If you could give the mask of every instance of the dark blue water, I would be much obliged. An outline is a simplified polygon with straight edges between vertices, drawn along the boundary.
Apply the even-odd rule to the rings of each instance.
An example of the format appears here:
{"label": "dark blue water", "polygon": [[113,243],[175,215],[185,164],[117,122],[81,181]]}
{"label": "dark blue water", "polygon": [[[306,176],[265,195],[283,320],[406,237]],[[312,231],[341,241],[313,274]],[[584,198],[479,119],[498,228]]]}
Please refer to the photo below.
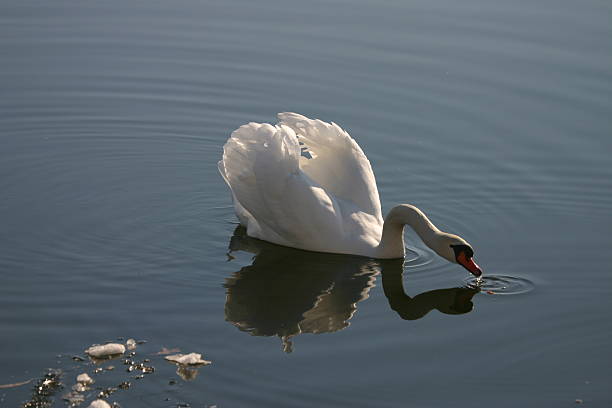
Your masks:
{"label": "dark blue water", "polygon": [[[50,368],[62,369],[65,388],[49,398],[57,407],[79,373],[88,371],[102,388],[130,378],[132,386],[107,398],[126,407],[173,407],[182,402],[194,406],[457,407],[576,406],[576,399],[591,407],[610,406],[612,282],[612,164],[612,6],[607,1],[427,1],[225,2],[191,1],[23,2],[8,0],[0,4],[0,386],[35,379],[27,385],[0,388],[0,406],[15,407],[31,398],[34,383]],[[470,288],[466,271],[441,259],[408,232],[410,254],[405,264],[299,252],[254,242],[237,230],[229,193],[216,168],[223,144],[233,129],[248,121],[271,122],[280,111],[294,111],[340,124],[357,140],[370,159],[377,178],[384,212],[399,202],[416,204],[442,229],[464,236],[475,248],[477,261],[491,278],[479,290]],[[91,363],[71,360],[91,344],[131,337],[148,341],[137,349],[138,358],[149,358],[157,371],[137,381],[114,359],[115,370],[94,375]],[[163,347],[203,353],[212,363],[185,381],[158,353]],[[98,392],[86,392],[85,408]]]}

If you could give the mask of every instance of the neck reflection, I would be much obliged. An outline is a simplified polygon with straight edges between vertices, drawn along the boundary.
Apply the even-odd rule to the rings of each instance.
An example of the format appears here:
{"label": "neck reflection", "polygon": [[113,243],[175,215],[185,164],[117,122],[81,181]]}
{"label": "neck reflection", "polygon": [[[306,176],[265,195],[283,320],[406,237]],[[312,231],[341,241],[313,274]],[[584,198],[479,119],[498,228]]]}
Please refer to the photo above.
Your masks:
{"label": "neck reflection", "polygon": [[241,330],[256,336],[277,336],[281,338],[283,351],[292,352],[291,338],[301,333],[332,333],[348,327],[360,301],[368,298],[370,289],[375,286],[376,275],[381,274],[384,292],[391,306],[403,319],[412,320],[419,319],[434,309],[446,314],[459,314],[471,311],[473,307],[471,299],[478,290],[469,288],[453,288],[428,291],[411,298],[405,294],[402,282],[403,260],[379,261],[362,257],[316,253],[283,247],[248,237],[243,227],[237,227],[229,245],[230,252],[243,251],[255,254],[252,264],[243,268],[226,279],[225,319]]}
{"label": "neck reflection", "polygon": [[[431,311],[435,309],[444,314],[463,314],[471,312],[473,309],[472,297],[481,289],[469,287],[459,287],[433,290],[424,292],[413,297],[406,295],[404,290],[402,276],[403,268],[402,270],[403,260],[382,262],[382,283],[384,292],[389,302],[390,307],[404,320],[416,320],[422,318]],[[392,266],[391,263],[397,263]]]}

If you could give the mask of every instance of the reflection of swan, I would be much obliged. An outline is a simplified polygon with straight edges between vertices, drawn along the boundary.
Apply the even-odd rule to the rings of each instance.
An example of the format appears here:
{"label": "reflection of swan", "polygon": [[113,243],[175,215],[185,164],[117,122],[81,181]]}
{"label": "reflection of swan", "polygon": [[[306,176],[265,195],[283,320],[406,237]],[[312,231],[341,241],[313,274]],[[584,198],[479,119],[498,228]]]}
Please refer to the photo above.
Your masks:
{"label": "reflection of swan", "polygon": [[366,299],[378,269],[375,262],[362,257],[346,256],[330,254],[317,254],[278,246],[246,236],[244,228],[238,227],[230,243],[230,251],[243,250],[256,253],[253,264],[243,268],[226,280],[227,295],[225,309],[226,319],[242,330],[257,336],[278,336],[282,338],[286,352],[291,350],[288,340],[293,336],[300,333],[319,333],[334,332],[345,328],[356,310],[357,302]]}
{"label": "reflection of swan", "polygon": [[448,261],[459,263],[475,275],[481,275],[481,269],[472,261],[473,249],[463,238],[438,230],[418,208],[405,204],[394,207],[383,222],[377,186],[369,161],[357,143],[343,130],[335,124],[310,119],[294,113],[280,113],[278,125],[250,123],[234,131],[224,147],[223,157],[219,164],[219,170],[232,191],[236,213],[250,236],[285,246],[313,251],[359,255],[381,259],[403,258],[405,254],[403,235],[404,225],[408,224],[414,229],[426,245]]}
{"label": "reflection of swan", "polygon": [[404,318],[417,319],[434,309],[453,314],[469,312],[472,308],[470,299],[477,290],[461,288],[433,290],[410,298],[404,294],[401,280],[403,265],[401,260],[378,261],[360,257],[330,254],[318,254],[279,246],[248,237],[244,228],[239,225],[230,241],[230,251],[244,250],[256,254],[252,264],[241,269],[226,280],[227,294],[225,308],[225,318],[241,330],[256,336],[278,336],[282,339],[284,351],[290,352],[292,347],[290,338],[301,333],[326,333],[338,331],[347,327],[357,308],[357,303],[367,298],[378,274],[382,271],[383,287],[392,308]]}
{"label": "reflection of swan", "polygon": [[400,264],[395,267],[390,263],[398,261],[386,261],[383,267],[382,277],[383,289],[391,307],[394,310],[405,320],[415,320],[421,318],[434,309],[446,314],[462,314],[470,312],[473,308],[472,297],[481,290],[477,288],[465,287],[458,288],[438,289],[425,292],[410,298],[404,291],[402,279],[402,269]]}

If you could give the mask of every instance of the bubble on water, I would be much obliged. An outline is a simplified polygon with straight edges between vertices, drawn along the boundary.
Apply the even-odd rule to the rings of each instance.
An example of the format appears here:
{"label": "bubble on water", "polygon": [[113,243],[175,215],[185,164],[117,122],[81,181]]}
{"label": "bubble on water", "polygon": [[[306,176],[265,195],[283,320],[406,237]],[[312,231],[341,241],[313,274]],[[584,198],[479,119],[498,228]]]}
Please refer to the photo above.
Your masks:
{"label": "bubble on water", "polygon": [[465,279],[467,286],[470,287],[479,288],[484,293],[491,295],[510,295],[523,294],[532,291],[536,286],[529,280],[525,278],[515,277],[503,275],[485,275],[477,278],[472,276]]}

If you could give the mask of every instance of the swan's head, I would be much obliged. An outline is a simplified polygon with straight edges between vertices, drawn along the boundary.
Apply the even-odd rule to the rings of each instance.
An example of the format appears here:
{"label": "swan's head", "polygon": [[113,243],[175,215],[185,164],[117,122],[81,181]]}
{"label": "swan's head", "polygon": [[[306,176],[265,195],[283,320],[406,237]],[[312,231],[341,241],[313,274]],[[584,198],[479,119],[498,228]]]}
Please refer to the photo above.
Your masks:
{"label": "swan's head", "polygon": [[461,265],[470,272],[477,277],[482,275],[482,269],[473,261],[474,251],[470,244],[462,238],[453,234],[441,233],[438,239],[436,251],[438,254],[452,263],[456,263]]}

